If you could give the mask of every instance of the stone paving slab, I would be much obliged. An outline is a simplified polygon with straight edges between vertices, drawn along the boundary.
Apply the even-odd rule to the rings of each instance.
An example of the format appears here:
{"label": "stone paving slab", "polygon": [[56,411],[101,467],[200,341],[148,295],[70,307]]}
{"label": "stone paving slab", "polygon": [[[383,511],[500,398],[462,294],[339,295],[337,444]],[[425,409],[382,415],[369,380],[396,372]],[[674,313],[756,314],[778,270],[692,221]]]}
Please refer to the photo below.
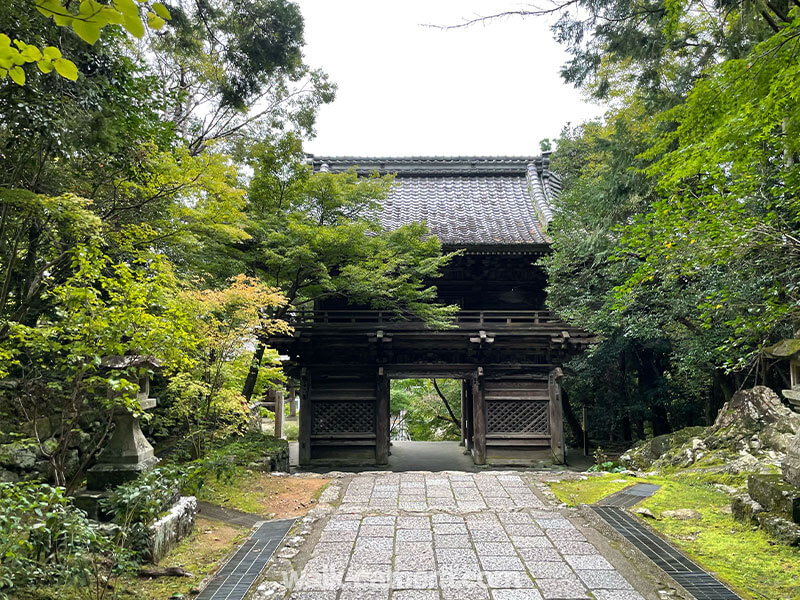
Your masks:
{"label": "stone paving slab", "polygon": [[571,522],[542,501],[519,474],[490,472],[482,473],[389,473],[356,475],[346,487],[338,510],[331,515],[289,598],[293,600],[319,599],[344,600],[580,600],[594,598],[609,600],[645,600],[626,579]]}

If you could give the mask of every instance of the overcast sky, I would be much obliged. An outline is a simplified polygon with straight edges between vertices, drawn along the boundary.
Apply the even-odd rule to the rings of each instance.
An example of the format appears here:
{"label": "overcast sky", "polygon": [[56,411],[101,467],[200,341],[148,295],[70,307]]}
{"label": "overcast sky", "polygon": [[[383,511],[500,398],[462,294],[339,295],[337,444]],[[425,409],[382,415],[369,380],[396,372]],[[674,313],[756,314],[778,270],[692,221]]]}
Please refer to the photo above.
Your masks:
{"label": "overcast sky", "polygon": [[553,39],[547,21],[537,18],[511,18],[463,29],[445,31],[423,27],[424,23],[453,24],[471,17],[525,6],[496,0],[297,0],[306,20],[306,57],[310,65],[323,68],[339,86],[335,103],[322,108],[318,122],[318,137],[306,144],[306,150],[319,155],[524,155],[539,154],[539,139],[556,136],[567,122],[577,123],[603,113],[602,107],[584,101],[580,92],[560,81],[559,68],[567,56]]}

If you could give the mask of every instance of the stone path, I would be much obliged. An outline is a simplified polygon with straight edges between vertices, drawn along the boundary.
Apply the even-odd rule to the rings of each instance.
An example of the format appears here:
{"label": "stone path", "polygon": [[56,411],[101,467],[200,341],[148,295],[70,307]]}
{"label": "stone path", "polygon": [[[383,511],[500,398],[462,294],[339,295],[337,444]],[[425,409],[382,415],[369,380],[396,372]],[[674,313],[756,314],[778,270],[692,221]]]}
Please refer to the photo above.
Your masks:
{"label": "stone path", "polygon": [[386,473],[355,476],[344,491],[341,506],[330,516],[289,598],[296,600],[488,600],[645,600],[568,519],[539,499],[518,473]]}

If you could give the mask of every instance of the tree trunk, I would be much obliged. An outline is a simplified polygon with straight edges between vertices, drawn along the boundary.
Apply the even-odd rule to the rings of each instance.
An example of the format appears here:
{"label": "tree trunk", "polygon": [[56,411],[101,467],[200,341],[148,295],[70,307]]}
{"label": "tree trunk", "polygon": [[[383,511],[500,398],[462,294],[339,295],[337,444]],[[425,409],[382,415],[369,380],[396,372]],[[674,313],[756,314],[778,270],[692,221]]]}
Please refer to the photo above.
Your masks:
{"label": "tree trunk", "polygon": [[563,412],[564,417],[577,444],[582,445],[584,437],[584,432],[580,422],[573,411],[568,398],[568,393],[562,385],[561,393]]}
{"label": "tree trunk", "polygon": [[244,382],[242,393],[247,403],[250,403],[256,384],[266,346],[263,340],[259,339],[257,348],[253,356],[245,383]]}

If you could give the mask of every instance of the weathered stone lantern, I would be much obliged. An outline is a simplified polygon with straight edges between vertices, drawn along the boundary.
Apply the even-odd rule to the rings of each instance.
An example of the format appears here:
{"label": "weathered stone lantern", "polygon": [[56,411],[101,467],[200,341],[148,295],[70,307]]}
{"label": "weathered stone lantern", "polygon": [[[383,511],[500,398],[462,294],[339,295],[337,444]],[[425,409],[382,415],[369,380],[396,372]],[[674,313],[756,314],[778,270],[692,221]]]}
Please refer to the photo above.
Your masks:
{"label": "weathered stone lantern", "polygon": [[[159,462],[152,447],[143,434],[140,427],[139,416],[120,406],[113,410],[114,431],[98,458],[98,463],[88,470],[86,487],[76,493],[73,501],[75,505],[87,512],[89,517],[97,520],[104,518],[100,506],[100,501],[106,496],[109,489],[133,479]],[[130,356],[111,356],[103,359],[100,367],[107,371],[124,371],[135,369],[138,376],[137,399],[142,410],[149,410],[156,406],[157,400],[149,397],[150,385],[150,372],[160,369],[161,363],[152,357],[132,355]],[[115,392],[109,389],[109,395],[113,399]]]}
{"label": "weathered stone lantern", "polygon": [[[113,419],[114,429],[112,436],[99,456],[98,463],[87,471],[87,489],[91,491],[102,491],[134,479],[141,473],[157,464],[159,460],[154,454],[154,449],[144,436],[140,427],[140,417],[121,406],[114,409]],[[103,359],[101,367],[109,371],[121,371],[134,368],[139,376],[138,403],[143,411],[154,408],[157,404],[157,399],[149,397],[150,385],[150,372],[159,369],[162,363],[151,357],[131,355],[133,356],[113,356]]]}

